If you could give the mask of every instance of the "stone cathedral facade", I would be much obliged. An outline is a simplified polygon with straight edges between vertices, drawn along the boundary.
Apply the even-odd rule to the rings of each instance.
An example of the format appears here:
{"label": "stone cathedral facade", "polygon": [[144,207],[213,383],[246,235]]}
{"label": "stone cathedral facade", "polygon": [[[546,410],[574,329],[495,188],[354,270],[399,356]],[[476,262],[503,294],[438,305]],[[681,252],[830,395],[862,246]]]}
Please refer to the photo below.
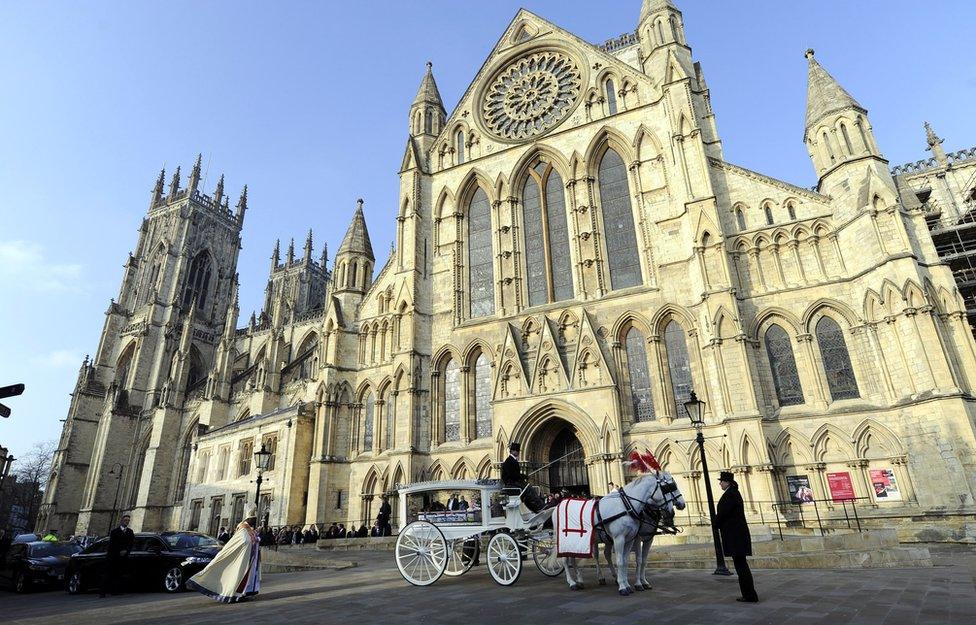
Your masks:
{"label": "stone cathedral facade", "polygon": [[726,162],[702,67],[692,57],[680,11],[668,0],[643,0],[636,31],[601,45],[590,44],[529,11],[519,11],[451,113],[445,109],[429,65],[408,115],[393,250],[384,258],[375,257],[360,202],[334,259],[314,256],[311,232],[302,250],[273,251],[262,311],[239,321],[236,265],[247,206],[246,187],[232,210],[221,181],[211,196],[201,189],[199,160],[184,186],[178,169],[167,188],[161,173],[117,297],[109,306],[97,353],[80,370],[39,523],[69,533],[104,533],[115,510],[131,510],[136,529],[193,528],[211,532],[240,518],[245,501],[255,498],[253,453],[263,445],[274,453],[260,493],[261,509],[272,525],[364,521],[375,516],[380,495],[415,480],[494,477],[510,442],[519,441],[529,467],[565,458],[537,475],[542,486],[600,493],[626,480],[620,460],[632,449],[650,449],[678,479],[695,515],[706,515],[701,464],[683,405],[693,389],[705,403],[708,464],[737,473],[750,514],[806,484],[820,500],[845,491],[862,498],[862,515],[894,519],[931,518],[951,536],[976,509],[976,347],[952,272],[939,258],[912,187],[892,177],[865,110],[807,51],[809,83],[804,138],[818,182],[811,191]]}

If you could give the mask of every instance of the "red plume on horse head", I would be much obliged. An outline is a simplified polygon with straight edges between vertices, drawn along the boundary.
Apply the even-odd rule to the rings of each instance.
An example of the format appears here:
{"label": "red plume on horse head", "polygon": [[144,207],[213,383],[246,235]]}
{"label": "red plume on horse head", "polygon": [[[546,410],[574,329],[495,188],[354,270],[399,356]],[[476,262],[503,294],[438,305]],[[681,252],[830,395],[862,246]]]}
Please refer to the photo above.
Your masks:
{"label": "red plume on horse head", "polygon": [[650,451],[645,448],[646,453],[641,455],[641,457],[646,466],[651,470],[658,472],[662,470],[662,468],[660,464],[654,455]]}
{"label": "red plume on horse head", "polygon": [[629,455],[629,465],[632,470],[639,472],[646,472],[650,470],[650,467],[646,464],[645,460],[638,451],[634,450]]}

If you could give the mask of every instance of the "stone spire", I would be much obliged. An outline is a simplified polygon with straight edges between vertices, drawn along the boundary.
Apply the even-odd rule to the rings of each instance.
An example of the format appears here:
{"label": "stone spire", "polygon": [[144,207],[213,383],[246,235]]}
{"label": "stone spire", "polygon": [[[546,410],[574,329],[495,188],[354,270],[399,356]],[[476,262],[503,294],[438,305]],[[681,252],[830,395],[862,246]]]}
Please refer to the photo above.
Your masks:
{"label": "stone spire", "polygon": [[409,119],[410,134],[414,136],[427,136],[429,140],[439,134],[446,120],[446,112],[432,72],[432,63],[428,61],[426,67],[426,71],[416,96],[410,108]]}
{"label": "stone spire", "polygon": [[360,254],[366,256],[370,261],[375,260],[374,257],[363,211],[363,201],[361,198],[357,200],[357,208],[352,219],[352,221],[338,249],[337,256],[345,254]]}
{"label": "stone spire", "polygon": [[432,104],[444,110],[443,102],[434,78],[432,70],[432,62],[428,61],[426,64],[426,71],[417,94],[412,105],[425,104]]}
{"label": "stone spire", "polygon": [[853,109],[863,113],[867,111],[816,61],[813,49],[808,49],[805,54],[808,61],[808,83],[805,124],[807,130],[828,115],[846,109]]}
{"label": "stone spire", "polygon": [[202,153],[198,153],[198,157],[194,165],[188,183],[189,192],[191,196],[197,188],[201,179],[202,161]]}
{"label": "stone spire", "polygon": [[239,223],[242,223],[247,209],[247,185],[244,185],[237,205],[237,209],[236,216]]}
{"label": "stone spire", "polygon": [[182,169],[178,165],[175,170],[170,183],[169,191],[169,195],[172,199],[179,192],[180,184],[180,170]]}
{"label": "stone spire", "polygon": [[287,264],[291,264],[294,260],[294,238],[292,237],[290,241],[287,253]]}
{"label": "stone spire", "polygon": [[327,242],[324,242],[320,260],[321,267],[326,270],[328,258],[328,246]]}
{"label": "stone spire", "polygon": [[643,21],[647,17],[663,9],[669,9],[676,10],[675,6],[671,0],[643,0],[640,14],[639,21]]}
{"label": "stone spire", "polygon": [[152,199],[152,207],[159,203],[162,198],[164,187],[165,172],[165,168],[162,168],[160,172],[154,187]]}
{"label": "stone spire", "polygon": [[306,264],[311,262],[313,241],[313,232],[311,227],[308,232],[304,248],[304,253],[303,260]]}
{"label": "stone spire", "polygon": [[927,150],[931,151],[936,160],[942,167],[946,167],[948,164],[948,160],[945,152],[941,145],[944,140],[938,136],[932,128],[928,121],[924,122],[924,127],[926,131],[927,143]]}
{"label": "stone spire", "polygon": [[280,239],[276,239],[275,245],[271,259],[271,268],[272,272],[278,267],[280,260]]}
{"label": "stone spire", "polygon": [[217,184],[213,199],[216,206],[219,207],[223,198],[224,192],[224,176],[222,173]]}

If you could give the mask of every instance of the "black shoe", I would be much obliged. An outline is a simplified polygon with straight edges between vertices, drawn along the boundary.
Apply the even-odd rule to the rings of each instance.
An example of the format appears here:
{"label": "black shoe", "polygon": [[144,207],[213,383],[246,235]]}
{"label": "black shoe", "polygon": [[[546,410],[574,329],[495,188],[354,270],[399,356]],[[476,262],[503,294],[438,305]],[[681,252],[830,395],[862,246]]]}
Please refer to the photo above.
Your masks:
{"label": "black shoe", "polygon": [[737,603],[738,602],[754,603],[758,603],[758,598],[750,599],[748,599],[743,597],[740,597],[736,598]]}

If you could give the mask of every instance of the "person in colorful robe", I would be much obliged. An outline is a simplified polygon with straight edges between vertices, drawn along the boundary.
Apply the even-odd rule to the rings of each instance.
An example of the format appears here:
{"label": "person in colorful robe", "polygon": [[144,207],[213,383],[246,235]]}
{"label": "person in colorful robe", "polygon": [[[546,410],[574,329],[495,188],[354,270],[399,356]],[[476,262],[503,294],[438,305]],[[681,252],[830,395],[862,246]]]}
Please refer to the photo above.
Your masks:
{"label": "person in colorful robe", "polygon": [[260,540],[256,530],[257,520],[257,509],[252,503],[245,511],[245,519],[238,525],[234,534],[209,565],[186,582],[186,586],[222,603],[235,603],[257,595],[260,589]]}

